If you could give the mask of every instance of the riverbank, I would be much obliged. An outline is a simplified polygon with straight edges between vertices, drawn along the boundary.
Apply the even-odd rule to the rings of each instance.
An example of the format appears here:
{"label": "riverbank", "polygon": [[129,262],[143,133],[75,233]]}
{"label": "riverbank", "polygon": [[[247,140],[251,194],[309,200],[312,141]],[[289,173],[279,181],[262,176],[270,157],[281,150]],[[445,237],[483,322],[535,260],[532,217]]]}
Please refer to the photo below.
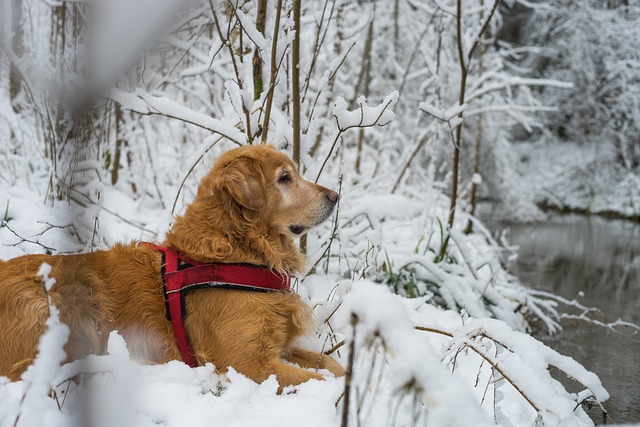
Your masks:
{"label": "riverbank", "polygon": [[[567,213],[577,213],[585,215],[595,215],[611,219],[623,219],[640,223],[640,170],[629,170],[616,162],[615,154],[611,144],[586,144],[549,142],[540,140],[535,142],[522,143],[513,145],[519,161],[516,167],[518,174],[528,179],[522,180],[528,187],[522,194],[532,198],[538,209],[548,212]],[[518,218],[508,215],[509,221],[519,221]]]}
{"label": "riverbank", "polygon": [[549,204],[546,200],[537,202],[536,206],[544,212],[565,215],[577,214],[588,218],[592,216],[597,216],[605,219],[614,220],[625,220],[637,223],[640,223],[640,214],[624,215],[626,214],[613,210],[604,210],[593,212],[590,209],[586,208],[571,207],[566,205],[558,206],[554,204]]}

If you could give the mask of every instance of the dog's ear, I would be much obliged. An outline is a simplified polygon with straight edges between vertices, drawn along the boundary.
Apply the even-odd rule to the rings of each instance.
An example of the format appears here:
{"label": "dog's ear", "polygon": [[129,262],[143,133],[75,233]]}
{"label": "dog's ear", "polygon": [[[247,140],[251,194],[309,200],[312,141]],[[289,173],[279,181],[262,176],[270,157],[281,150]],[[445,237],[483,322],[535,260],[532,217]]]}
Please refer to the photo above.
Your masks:
{"label": "dog's ear", "polygon": [[247,158],[240,158],[228,165],[224,169],[222,179],[223,187],[240,206],[252,210],[258,210],[263,208],[266,203],[265,188],[263,175],[259,166],[254,164],[254,160]]}

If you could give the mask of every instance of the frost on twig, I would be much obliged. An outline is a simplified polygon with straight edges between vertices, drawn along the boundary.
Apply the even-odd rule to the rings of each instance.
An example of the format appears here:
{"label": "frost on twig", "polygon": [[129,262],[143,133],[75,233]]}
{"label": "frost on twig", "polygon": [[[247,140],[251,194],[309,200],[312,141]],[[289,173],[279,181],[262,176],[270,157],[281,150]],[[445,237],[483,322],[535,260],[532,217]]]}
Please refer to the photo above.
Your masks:
{"label": "frost on twig", "polygon": [[[549,332],[552,333],[561,329],[559,322],[562,320],[579,320],[600,327],[607,329],[622,336],[630,338],[636,336],[640,331],[640,325],[620,319],[613,321],[599,320],[593,315],[602,314],[599,309],[591,307],[585,306],[575,299],[570,300],[549,292],[533,289],[528,289],[528,298],[534,302],[533,305],[544,309],[546,313],[542,315],[535,313],[546,325]],[[569,313],[565,311],[571,309],[579,312],[577,314]],[[565,308],[561,311],[558,307],[560,304]],[[553,317],[551,325],[549,317]]]}
{"label": "frost on twig", "polygon": [[[517,113],[553,112],[559,110],[554,106],[540,105],[532,99],[525,105],[517,103],[513,92],[514,88],[548,87],[562,89],[571,89],[574,84],[558,80],[526,78],[512,76],[501,73],[488,73],[487,77],[483,76],[469,88],[469,93],[465,98],[466,102],[462,104],[457,103],[447,108],[424,101],[419,103],[420,110],[442,123],[447,123],[450,130],[454,130],[470,117],[491,112],[498,112],[511,115],[516,122],[520,122],[526,129],[531,130],[530,119]],[[492,100],[487,103],[485,99],[497,92],[506,92],[508,103],[503,100]],[[481,102],[484,97],[485,101]]]}

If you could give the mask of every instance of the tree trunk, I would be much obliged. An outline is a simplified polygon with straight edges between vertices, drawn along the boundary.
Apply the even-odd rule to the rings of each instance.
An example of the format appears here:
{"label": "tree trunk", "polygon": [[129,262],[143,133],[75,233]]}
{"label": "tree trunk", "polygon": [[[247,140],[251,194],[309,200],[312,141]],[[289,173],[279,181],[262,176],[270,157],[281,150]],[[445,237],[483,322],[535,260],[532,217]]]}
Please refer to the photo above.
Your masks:
{"label": "tree trunk", "polygon": [[[476,138],[474,146],[474,155],[470,195],[470,215],[475,216],[477,201],[477,192],[479,183],[475,179],[479,174],[481,150],[483,135],[483,116],[481,113],[477,118]],[[478,45],[478,75],[482,76],[484,72],[484,52],[485,50],[481,35],[480,41]],[[480,22],[484,21],[484,0],[480,0]],[[465,229],[465,233],[470,234],[473,230],[473,222],[470,218]]]}
{"label": "tree trunk", "polygon": [[[253,57],[253,69],[254,91],[254,100],[259,99],[262,93],[264,88],[262,68],[262,60],[259,49],[256,46]],[[264,37],[265,33],[266,13],[267,0],[258,0],[258,7],[256,21],[256,28]]]}
{"label": "tree trunk", "polygon": [[300,64],[300,24],[301,0],[293,0],[293,14],[295,35],[292,43],[291,70],[292,91],[293,133],[293,160],[297,165],[300,170],[300,159],[301,117],[300,92],[300,72],[299,68]]}
{"label": "tree trunk", "polygon": [[[6,15],[4,19],[7,26],[4,30],[11,35],[11,43],[12,49],[17,57],[22,57],[24,50],[23,31],[20,24],[22,17],[22,11],[20,4],[17,0],[5,0],[8,10],[2,10]],[[22,80],[20,74],[11,63],[8,67],[9,71],[9,91],[10,101],[15,100],[21,90]],[[16,111],[17,106],[11,101],[14,111]]]}
{"label": "tree trunk", "polygon": [[[371,65],[371,53],[374,19],[372,19],[368,29],[367,36],[364,48],[362,64],[362,80],[364,96],[369,96],[369,85]],[[355,170],[359,175],[360,171],[361,161],[364,138],[364,128],[360,127],[358,134],[357,154],[355,164]],[[375,16],[375,6],[374,8],[374,18]]]}
{"label": "tree trunk", "polygon": [[282,0],[278,0],[272,41],[270,68],[270,81],[266,103],[264,121],[262,131],[262,143],[267,143],[268,133],[270,125],[270,117],[277,78],[278,68],[277,48],[281,14],[282,10]]}
{"label": "tree trunk", "polygon": [[115,149],[111,172],[111,184],[114,185],[118,182],[120,165],[122,154],[123,147],[125,144],[125,142],[121,136],[122,109],[119,103],[115,103],[115,138],[116,136]]}
{"label": "tree trunk", "polygon": [[[292,44],[292,60],[291,67],[292,93],[293,129],[293,160],[297,165],[299,170],[301,170],[301,151],[300,147],[301,133],[301,116],[300,93],[300,28],[301,0],[293,0],[293,14],[295,35]],[[305,234],[300,240],[300,249],[303,254],[306,253],[307,240]]]}
{"label": "tree trunk", "polygon": [[[449,232],[453,227],[454,223],[458,191],[460,152],[460,148],[462,141],[462,123],[460,123],[455,130],[453,159],[452,170],[452,178],[450,199],[450,207],[447,225],[447,234],[442,244],[441,249],[437,257],[438,262],[444,259],[450,238]],[[468,71],[462,44],[462,13],[461,0],[457,0],[457,8],[456,27],[458,56],[461,75],[459,93],[459,105],[463,105],[465,101],[466,84]],[[460,117],[463,117],[461,112]]]}

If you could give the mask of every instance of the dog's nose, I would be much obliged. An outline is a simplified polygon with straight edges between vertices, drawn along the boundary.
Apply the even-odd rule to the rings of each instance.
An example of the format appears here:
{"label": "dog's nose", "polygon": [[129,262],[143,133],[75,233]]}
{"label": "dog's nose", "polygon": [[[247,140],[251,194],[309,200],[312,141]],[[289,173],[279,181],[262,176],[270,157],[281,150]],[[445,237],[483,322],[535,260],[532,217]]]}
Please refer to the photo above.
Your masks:
{"label": "dog's nose", "polygon": [[327,198],[333,203],[335,204],[338,201],[339,195],[337,192],[330,190],[326,193]]}

